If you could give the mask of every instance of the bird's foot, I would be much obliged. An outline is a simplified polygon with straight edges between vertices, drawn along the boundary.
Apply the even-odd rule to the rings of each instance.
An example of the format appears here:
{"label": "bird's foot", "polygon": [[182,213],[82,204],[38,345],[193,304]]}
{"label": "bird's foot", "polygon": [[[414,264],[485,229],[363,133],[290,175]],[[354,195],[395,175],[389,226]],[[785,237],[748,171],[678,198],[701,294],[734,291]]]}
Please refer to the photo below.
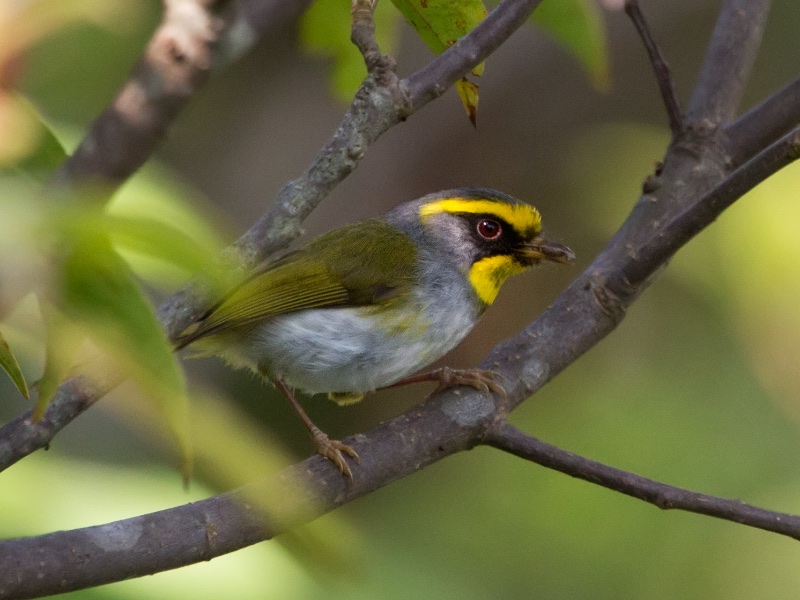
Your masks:
{"label": "bird's foot", "polygon": [[360,458],[354,449],[340,441],[331,439],[323,432],[319,429],[315,427],[311,432],[314,445],[317,453],[331,461],[341,473],[352,480],[353,478],[352,472],[344,456],[346,454],[360,464]]}
{"label": "bird's foot", "polygon": [[443,367],[431,371],[411,376],[393,384],[389,387],[428,381],[435,381],[439,384],[434,393],[455,385],[467,385],[483,393],[495,393],[502,397],[506,396],[505,390],[498,382],[499,374],[491,370],[473,369],[454,369],[447,367]]}

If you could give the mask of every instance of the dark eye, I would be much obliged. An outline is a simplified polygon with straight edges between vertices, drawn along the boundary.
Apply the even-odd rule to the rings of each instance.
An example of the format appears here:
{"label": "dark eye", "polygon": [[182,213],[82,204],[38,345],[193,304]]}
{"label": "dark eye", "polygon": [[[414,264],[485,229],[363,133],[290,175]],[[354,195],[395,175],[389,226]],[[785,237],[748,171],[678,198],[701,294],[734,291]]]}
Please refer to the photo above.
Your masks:
{"label": "dark eye", "polygon": [[477,224],[477,233],[483,238],[487,240],[494,240],[500,237],[502,230],[501,224],[495,220],[487,219],[481,219]]}

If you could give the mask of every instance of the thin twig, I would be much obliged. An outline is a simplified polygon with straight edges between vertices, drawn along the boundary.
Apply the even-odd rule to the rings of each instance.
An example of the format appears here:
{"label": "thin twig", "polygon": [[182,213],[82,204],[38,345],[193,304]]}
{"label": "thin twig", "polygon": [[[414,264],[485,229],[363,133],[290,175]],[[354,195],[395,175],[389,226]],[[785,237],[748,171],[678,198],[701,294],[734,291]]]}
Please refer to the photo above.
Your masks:
{"label": "thin twig", "polygon": [[656,481],[591,460],[559,448],[524,433],[507,423],[502,423],[491,429],[484,440],[486,444],[542,466],[607,488],[652,504],[662,509],[676,509],[705,515],[776,533],[800,540],[800,516],[766,510],[735,500],[702,494]]}
{"label": "thin twig", "polygon": [[26,456],[42,448],[46,448],[57,432],[86,410],[113,387],[113,384],[101,385],[82,377],[75,377],[62,384],[55,395],[42,419],[34,422],[32,418],[32,410],[27,411],[22,415],[3,425],[0,429],[0,470],[7,468]]}
{"label": "thin twig", "polygon": [[649,56],[666,110],[671,131],[674,139],[682,134],[685,126],[682,112],[675,88],[670,69],[652,33],[639,5],[638,0],[625,0],[625,11],[633,23],[640,36]]}
{"label": "thin twig", "polygon": [[800,77],[770,96],[760,104],[753,108],[726,127],[725,131],[731,151],[731,162],[733,166],[738,166],[769,144],[795,127],[800,123]]}
{"label": "thin twig", "polygon": [[236,242],[237,252],[245,265],[253,265],[288,244],[301,234],[300,224],[334,187],[356,168],[370,145],[391,127],[405,120],[440,95],[505,41],[527,18],[542,0],[504,0],[468,34],[416,72],[402,80],[391,78],[378,81],[372,74],[363,83],[352,104],[333,136],[302,175],[285,186],[267,212]]}
{"label": "thin twig", "polygon": [[381,55],[380,49],[375,37],[375,24],[373,14],[378,0],[352,0],[352,7],[351,12],[352,16],[351,41],[359,50],[363,56],[368,73],[374,73],[380,68],[394,70],[394,61]]}
{"label": "thin twig", "polygon": [[419,70],[404,80],[412,106],[416,110],[443,94],[446,90],[475,66],[484,60],[493,52],[515,31],[526,22],[529,16],[542,0],[505,0],[468,34],[461,38],[444,52]]}

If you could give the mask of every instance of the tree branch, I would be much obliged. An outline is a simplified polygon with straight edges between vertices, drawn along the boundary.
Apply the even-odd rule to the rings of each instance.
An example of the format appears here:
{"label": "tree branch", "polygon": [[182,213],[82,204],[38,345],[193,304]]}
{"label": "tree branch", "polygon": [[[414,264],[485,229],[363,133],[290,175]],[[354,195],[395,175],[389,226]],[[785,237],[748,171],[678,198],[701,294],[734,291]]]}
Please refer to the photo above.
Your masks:
{"label": "tree branch", "polygon": [[[450,85],[486,57],[490,51],[483,44],[495,49],[515,30],[510,23],[520,26],[541,0],[504,0],[475,30],[463,38],[473,40],[454,45],[431,62],[446,66],[445,72],[458,74],[447,81],[433,79],[441,69],[424,68],[412,76],[420,96],[418,104],[410,104],[406,90],[410,85],[383,72],[379,83],[374,75],[369,75],[358,91],[351,107],[333,137],[322,149],[308,169],[299,178],[288,183],[281,191],[270,209],[235,243],[235,252],[243,265],[250,266],[287,245],[301,233],[300,224],[333,188],[356,168],[367,149],[382,133],[440,95]],[[66,389],[57,405],[69,419],[54,419],[54,426],[38,429],[31,446],[17,445],[4,456],[0,455],[0,471],[33,451],[45,446],[60,429],[99,398],[93,398],[90,402],[80,397],[74,398],[74,408]],[[203,309],[193,290],[184,290],[167,299],[159,308],[159,316],[167,331],[174,335],[183,330]],[[30,411],[5,426],[2,431],[7,435],[23,438],[29,430]],[[473,50],[469,52],[462,51],[462,45]],[[440,90],[433,95],[424,91]]]}
{"label": "tree branch", "polygon": [[493,52],[517,29],[524,23],[542,0],[505,0],[494,10],[469,33],[428,64],[407,78],[405,82],[411,104],[416,110],[440,96],[452,85]]}
{"label": "tree branch", "polygon": [[[165,12],[142,57],[113,101],[95,120],[78,147],[54,175],[50,185],[73,187],[80,183],[98,183],[110,192],[138,170],[153,153],[181,111],[207,80],[211,69],[219,63],[226,64],[232,56],[242,55],[260,36],[298,17],[312,0],[234,0],[235,9],[220,17],[218,13],[231,4],[230,0],[164,0]],[[227,54],[222,61],[219,53]]]}
{"label": "tree branch", "polygon": [[731,160],[733,165],[738,166],[759,151],[800,123],[800,77],[767,98],[765,101],[753,108],[726,127],[726,132],[731,150]]}
{"label": "tree branch", "polygon": [[142,58],[114,100],[97,118],[76,150],[62,165],[50,183],[61,186],[72,186],[79,182],[116,186],[135,172],[148,158],[179,112],[207,77],[211,64],[211,49],[222,27],[222,21],[212,13],[212,9],[224,0],[164,0],[165,12],[161,23],[149,43]]}
{"label": "tree branch", "polygon": [[[710,211],[719,211],[732,201],[725,188],[744,189],[736,176],[729,177],[724,155],[734,150],[717,139],[688,135],[672,144],[665,157],[663,171],[651,180],[626,222],[596,259],[538,320],[516,336],[499,345],[480,366],[497,371],[509,396],[504,401],[461,387],[437,395],[403,415],[346,442],[360,452],[363,461],[351,484],[320,457],[312,457],[262,484],[199,503],[98,527],[0,543],[0,595],[19,597],[77,589],[210,558],[267,537],[322,514],[453,453],[480,444],[488,428],[611,331],[623,317],[627,307],[651,281],[643,277],[637,285],[621,270],[645,250],[655,257],[665,243],[661,230],[679,221],[686,209],[707,202]],[[535,7],[537,0],[506,0],[470,34],[412,76],[387,91],[371,77],[365,82],[336,134],[303,176],[283,189],[276,205],[238,244],[245,257],[253,260],[292,238],[299,229],[299,223],[336,183],[354,169],[367,147],[386,129],[442,93],[445,88],[498,47]],[[762,21],[737,22],[736,34],[722,35],[719,22],[709,54],[717,53],[719,71],[735,78],[750,69]],[[726,114],[739,100],[720,99],[715,87],[729,80],[705,68],[693,100],[694,114],[706,119]],[[251,495],[277,503],[266,506],[268,518],[262,522],[240,500]],[[167,325],[173,325],[193,309],[190,301],[177,300],[173,312],[163,313]],[[763,167],[757,175],[765,178],[786,163],[765,150]],[[72,408],[68,383],[56,408],[77,415],[82,408]],[[725,11],[741,8],[742,1],[728,0]],[[654,274],[663,263],[655,259],[646,267]],[[745,50],[727,48],[735,37]],[[715,197],[727,198],[723,203],[706,199],[713,189]],[[752,0],[752,5],[767,10],[764,0]],[[46,443],[48,433],[37,433],[39,443]],[[739,84],[734,84],[733,96],[740,95]],[[81,561],[73,560],[79,549]]]}
{"label": "tree branch", "polygon": [[706,515],[777,533],[800,541],[800,516],[766,510],[734,500],[707,495],[668,485],[585,458],[554,446],[524,433],[507,423],[500,423],[491,428],[484,440],[486,444],[542,466],[607,488],[652,504],[661,509],[676,509]]}
{"label": "tree branch", "polygon": [[687,122],[694,125],[704,122],[712,128],[730,121],[739,105],[760,45],[768,12],[771,4],[770,0],[726,0],[718,18],[687,112]]}
{"label": "tree branch", "polygon": [[42,419],[33,423],[31,410],[0,427],[0,472],[38,449],[46,448],[54,435],[111,389],[112,385],[100,385],[82,377],[75,377],[61,385]]}
{"label": "tree branch", "polygon": [[[0,598],[22,598],[67,591],[151,573],[211,558],[262,540],[310,520],[459,451],[470,449],[480,443],[513,446],[512,441],[501,442],[492,428],[527,397],[604,336],[621,320],[626,307],[648,282],[622,286],[617,294],[615,281],[623,281],[626,262],[610,263],[606,257],[617,252],[613,242],[557,301],[527,329],[498,346],[480,366],[495,370],[504,382],[508,397],[503,401],[462,386],[434,396],[400,416],[365,433],[343,440],[363,458],[353,482],[344,478],[322,457],[314,456],[261,483],[205,501],[100,526],[0,542]],[[771,148],[763,152],[764,160],[747,164],[761,164],[737,172],[694,203],[721,211],[727,205],[708,198],[727,198],[742,190],[740,179],[758,174],[765,178],[786,163],[782,160],[766,160],[778,152]],[[794,536],[796,516],[785,525],[777,521],[778,514],[744,505],[732,506],[719,499],[712,515]],[[687,508],[701,496],[685,491],[653,494],[655,482],[612,470],[627,482],[623,492]],[[657,230],[645,245],[670,243]],[[72,559],[75,549],[80,548],[81,560],[77,565]],[[664,228],[674,227],[675,220],[662,224]],[[50,566],[45,573],[39,566],[42,562]],[[660,266],[652,259],[651,273]],[[702,186],[705,177],[690,183]],[[630,257],[637,254],[636,248],[629,247]]]}
{"label": "tree branch", "polygon": [[29,538],[0,541],[0,598],[30,598],[69,591],[154,573],[213,558],[266,539],[311,520],[454,453],[474,447],[491,420],[496,407],[492,399],[467,388],[440,394],[405,414],[362,434],[343,440],[363,457],[354,481],[345,478],[325,459],[316,455],[256,484],[198,502],[107,524]]}
{"label": "tree branch", "polygon": [[626,0],[625,5],[625,12],[632,21],[644,44],[654,71],[661,95],[664,102],[670,128],[674,139],[684,132],[684,121],[676,91],[674,87],[670,69],[662,53],[655,40],[639,5],[638,0]]}
{"label": "tree branch", "polygon": [[[375,25],[373,16],[377,0],[352,0],[352,18],[351,41],[359,50],[363,56],[368,73],[373,73],[379,68],[383,68],[394,72],[394,62],[387,57],[382,56],[379,46],[375,38]],[[390,64],[382,64],[388,61]]]}
{"label": "tree branch", "polygon": [[800,158],[800,126],[755,156],[731,173],[728,177],[667,223],[648,241],[627,256],[626,260],[619,264],[614,278],[609,278],[606,285],[616,293],[642,284],[681,247],[711,223],[726,209],[742,196],[778,170]]}

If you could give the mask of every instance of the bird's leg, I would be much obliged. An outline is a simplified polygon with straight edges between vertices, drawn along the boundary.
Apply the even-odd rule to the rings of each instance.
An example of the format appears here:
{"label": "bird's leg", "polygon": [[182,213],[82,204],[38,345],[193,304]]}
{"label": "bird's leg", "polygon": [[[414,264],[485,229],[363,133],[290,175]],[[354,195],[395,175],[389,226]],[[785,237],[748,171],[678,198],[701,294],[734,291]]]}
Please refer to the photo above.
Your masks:
{"label": "bird's leg", "polygon": [[315,446],[317,453],[332,461],[342,474],[352,479],[352,472],[343,455],[344,452],[360,464],[360,458],[354,449],[340,441],[331,439],[313,423],[294,395],[292,391],[280,377],[274,381],[277,388],[286,398],[309,431]]}
{"label": "bird's leg", "polygon": [[503,387],[497,382],[498,374],[493,371],[477,369],[455,369],[443,367],[431,371],[417,374],[407,377],[386,387],[390,388],[408,384],[423,382],[434,381],[439,384],[434,393],[446,388],[458,385],[466,385],[474,388],[481,392],[486,393],[493,392],[505,398],[506,393]]}

